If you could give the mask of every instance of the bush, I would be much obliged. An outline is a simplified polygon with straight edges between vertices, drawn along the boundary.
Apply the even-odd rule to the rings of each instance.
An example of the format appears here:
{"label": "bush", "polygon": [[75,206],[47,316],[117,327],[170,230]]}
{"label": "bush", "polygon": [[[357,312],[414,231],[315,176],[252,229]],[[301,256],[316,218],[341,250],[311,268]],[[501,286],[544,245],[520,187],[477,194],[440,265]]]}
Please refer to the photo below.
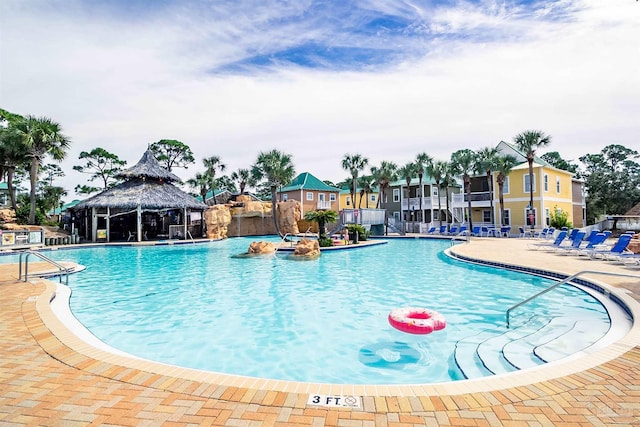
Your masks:
{"label": "bush", "polygon": [[319,245],[321,247],[329,247],[334,246],[333,240],[332,239],[327,237],[323,237],[318,239]]}
{"label": "bush", "polygon": [[568,219],[568,213],[556,207],[550,212],[550,226],[554,227],[557,229],[563,228],[561,227],[573,228],[572,223]]}
{"label": "bush", "polygon": [[370,235],[370,231],[369,233],[362,225],[356,224],[350,224],[348,225],[347,226],[347,231],[349,232],[350,238],[357,233],[358,235],[358,241],[363,241],[367,240]]}

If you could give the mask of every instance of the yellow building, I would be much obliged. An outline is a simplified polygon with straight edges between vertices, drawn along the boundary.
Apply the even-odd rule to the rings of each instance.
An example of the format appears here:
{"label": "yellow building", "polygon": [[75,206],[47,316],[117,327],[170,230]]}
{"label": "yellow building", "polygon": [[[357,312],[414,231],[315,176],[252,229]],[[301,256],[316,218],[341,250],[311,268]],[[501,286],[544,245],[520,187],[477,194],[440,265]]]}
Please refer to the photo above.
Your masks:
{"label": "yellow building", "polygon": [[339,199],[339,210],[348,209],[374,209],[377,207],[378,199],[378,189],[377,187],[367,194],[362,193],[360,188],[357,188],[357,191],[355,195],[355,205],[351,200],[350,188],[344,188],[340,190]]}
{"label": "yellow building", "polygon": [[[530,198],[529,168],[525,153],[520,152],[515,146],[502,141],[497,147],[502,155],[512,155],[521,162],[511,170],[506,178],[504,188],[504,200],[505,216],[503,224],[511,226],[514,231],[520,226],[541,228],[550,225],[550,220],[552,213],[565,212],[568,216],[568,221],[574,223],[573,173],[553,167],[543,160],[536,157],[533,164],[533,211],[529,210]],[[500,225],[499,189],[497,183],[497,172],[493,172],[493,192],[489,192],[489,185],[485,176],[476,176],[471,179],[471,218],[474,225],[489,224]],[[468,210],[468,202],[465,194],[454,195],[453,203],[454,207]],[[578,217],[578,223],[583,222]]]}

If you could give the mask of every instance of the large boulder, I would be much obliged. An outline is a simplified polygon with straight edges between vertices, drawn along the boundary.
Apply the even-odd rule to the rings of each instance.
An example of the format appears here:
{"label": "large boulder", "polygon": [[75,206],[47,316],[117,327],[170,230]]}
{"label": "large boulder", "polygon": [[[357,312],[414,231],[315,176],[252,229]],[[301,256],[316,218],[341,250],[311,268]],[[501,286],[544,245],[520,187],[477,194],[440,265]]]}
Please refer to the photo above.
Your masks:
{"label": "large boulder", "polygon": [[278,216],[278,225],[282,234],[299,234],[298,222],[301,218],[301,206],[299,202],[295,200],[288,200],[277,204]]}
{"label": "large boulder", "polygon": [[320,249],[318,240],[313,240],[302,238],[295,247],[293,255],[294,256],[309,258],[314,258],[320,256]]}
{"label": "large boulder", "polygon": [[231,222],[231,214],[228,206],[224,205],[212,205],[204,213],[204,219],[206,227],[206,234],[208,239],[220,239],[227,238],[228,226]]}
{"label": "large boulder", "polygon": [[269,242],[259,241],[255,241],[250,244],[248,251],[249,254],[267,254],[274,253],[276,249],[273,243]]}

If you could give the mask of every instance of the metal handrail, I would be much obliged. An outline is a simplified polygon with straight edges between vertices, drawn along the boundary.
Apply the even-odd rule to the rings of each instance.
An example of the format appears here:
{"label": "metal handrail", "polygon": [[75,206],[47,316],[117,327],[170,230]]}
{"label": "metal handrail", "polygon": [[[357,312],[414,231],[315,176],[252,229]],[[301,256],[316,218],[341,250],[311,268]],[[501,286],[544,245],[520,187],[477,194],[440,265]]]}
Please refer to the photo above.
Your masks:
{"label": "metal handrail", "polygon": [[450,238],[450,246],[454,246],[456,241],[463,241],[468,243],[470,240],[471,232],[468,230],[463,230]]}
{"label": "metal handrail", "polygon": [[59,282],[62,283],[62,276],[65,275],[65,284],[69,285],[68,284],[68,278],[70,269],[54,261],[49,258],[38,252],[32,251],[30,250],[20,251],[19,262],[19,276],[18,280],[22,280],[22,273],[23,255],[24,257],[24,281],[26,282],[28,279],[28,260],[30,255],[35,255],[44,261],[49,263],[57,268],[61,274],[59,276]]}
{"label": "metal handrail", "polygon": [[572,275],[557,283],[518,303],[507,309],[506,314],[506,318],[507,328],[511,327],[510,326],[510,312],[514,309],[529,302],[537,297],[546,293],[562,285],[567,283],[581,275],[586,274],[595,274],[612,276],[629,277],[633,278],[640,279],[640,276],[620,273],[605,272],[601,271],[584,270]]}

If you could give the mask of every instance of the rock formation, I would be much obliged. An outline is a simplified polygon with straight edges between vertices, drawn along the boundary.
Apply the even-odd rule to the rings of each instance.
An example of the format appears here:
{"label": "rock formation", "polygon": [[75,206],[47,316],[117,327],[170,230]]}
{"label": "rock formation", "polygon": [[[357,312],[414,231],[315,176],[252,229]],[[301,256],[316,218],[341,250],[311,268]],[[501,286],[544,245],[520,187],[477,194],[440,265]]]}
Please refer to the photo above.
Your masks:
{"label": "rock formation", "polygon": [[275,252],[275,247],[273,243],[269,242],[255,241],[250,244],[248,251],[248,254],[269,254]]}
{"label": "rock formation", "polygon": [[[270,202],[255,201],[248,196],[243,195],[238,197],[236,201],[225,205],[213,205],[205,213],[205,222],[207,230],[207,238],[220,238],[244,236],[275,235],[276,231],[272,215],[272,206]],[[284,234],[295,234],[299,233],[297,222],[301,217],[301,210],[299,202],[291,200],[286,202],[281,202],[277,204],[280,231]],[[228,217],[221,212],[226,210]]]}
{"label": "rock formation", "polygon": [[318,240],[313,240],[302,238],[296,246],[294,250],[293,256],[296,256],[308,258],[315,258],[320,256],[320,249]]}
{"label": "rock formation", "polygon": [[229,209],[226,205],[213,205],[204,212],[204,219],[206,226],[206,234],[208,239],[220,239],[227,238],[227,228],[231,221],[231,215]]}

